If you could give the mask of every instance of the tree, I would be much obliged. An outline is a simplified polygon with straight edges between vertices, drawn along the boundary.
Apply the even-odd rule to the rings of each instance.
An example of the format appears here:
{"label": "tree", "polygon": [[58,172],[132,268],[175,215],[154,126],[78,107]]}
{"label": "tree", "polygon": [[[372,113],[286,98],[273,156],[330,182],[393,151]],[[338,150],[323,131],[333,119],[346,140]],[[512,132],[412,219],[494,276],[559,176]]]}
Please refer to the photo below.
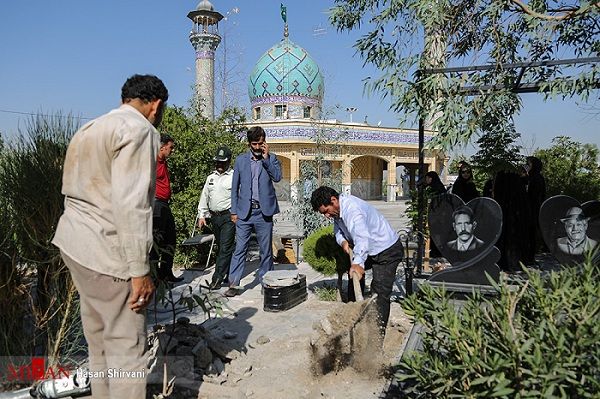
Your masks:
{"label": "tree", "polygon": [[169,168],[172,187],[172,211],[175,218],[179,242],[188,237],[193,228],[194,217],[197,213],[197,207],[201,192],[207,177],[214,169],[213,157],[218,147],[227,146],[231,149],[234,157],[245,150],[245,117],[242,111],[234,108],[225,110],[215,121],[211,121],[196,114],[190,113],[181,107],[169,106],[165,111],[160,130],[174,138],[176,148],[169,161]]}
{"label": "tree", "polygon": [[[340,149],[347,139],[347,131],[338,126],[332,128],[315,120],[312,126],[312,133],[310,139],[314,146],[314,158],[310,161],[301,161],[299,179],[292,183],[292,190],[297,194],[291,198],[291,206],[286,213],[286,218],[293,221],[298,229],[306,236],[331,222],[313,210],[310,201],[312,192],[317,188],[324,185],[334,188],[338,192],[342,192],[342,171],[333,167],[331,161],[327,160],[328,156],[341,162],[341,154]],[[327,115],[331,111],[327,111],[322,114]],[[327,119],[323,117],[318,120]]]}
{"label": "tree", "polygon": [[488,178],[493,178],[497,172],[504,170],[515,170],[519,164],[523,164],[524,159],[520,152],[521,146],[515,144],[515,142],[521,135],[513,131],[505,134],[499,134],[492,132],[485,133],[476,141],[480,148],[471,158],[471,162],[474,168],[478,171],[474,176],[478,183]]}
{"label": "tree", "polygon": [[[367,26],[369,31],[354,43],[357,51],[366,62],[372,64],[382,72],[380,76],[366,78],[366,89],[370,92],[379,92],[385,97],[390,97],[392,110],[429,121],[434,129],[440,132],[432,144],[447,148],[458,143],[466,144],[474,134],[487,131],[490,127],[487,115],[503,115],[507,118],[515,114],[521,107],[520,99],[513,89],[520,84],[527,84],[544,92],[545,96],[579,96],[586,101],[592,88],[598,88],[600,66],[594,62],[564,66],[541,66],[533,68],[514,68],[506,65],[512,63],[557,60],[567,54],[574,57],[597,57],[600,53],[599,2],[560,1],[556,0],[524,2],[520,0],[484,0],[476,2],[468,0],[337,0],[329,20],[340,30],[351,30]],[[412,77],[418,70],[487,63],[491,68],[453,73],[425,73]]]}
{"label": "tree", "polygon": [[600,199],[600,170],[599,163],[600,152],[596,144],[582,144],[564,136],[560,136],[553,139],[551,148],[538,150],[534,153],[543,163],[543,174],[546,180],[547,192],[547,197],[560,194],[568,195],[582,202],[589,200]]}

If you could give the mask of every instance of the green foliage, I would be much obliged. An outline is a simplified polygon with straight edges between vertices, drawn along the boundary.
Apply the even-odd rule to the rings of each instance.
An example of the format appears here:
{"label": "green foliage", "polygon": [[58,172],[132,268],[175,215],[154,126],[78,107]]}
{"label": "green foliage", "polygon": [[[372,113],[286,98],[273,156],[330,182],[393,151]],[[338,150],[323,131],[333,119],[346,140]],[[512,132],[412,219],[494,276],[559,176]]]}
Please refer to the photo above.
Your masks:
{"label": "green foliage", "polygon": [[[599,56],[600,48],[597,23],[599,11],[594,2],[562,1],[558,0],[523,2],[515,0],[498,1],[490,0],[477,1],[461,0],[452,2],[445,0],[336,0],[330,15],[330,22],[340,30],[360,29],[366,32],[356,42],[354,47],[364,60],[380,70],[380,76],[365,78],[366,92],[378,92],[391,100],[391,109],[415,120],[419,118],[432,122],[432,127],[440,133],[431,144],[448,148],[458,143],[467,143],[474,134],[490,131],[490,119],[497,120],[501,117],[508,123],[521,106],[518,96],[512,92],[517,84],[541,84],[545,97],[561,96],[568,97],[576,95],[586,100],[600,79],[600,64],[591,63],[574,66],[523,68],[510,68],[501,66],[510,63],[545,61],[564,58],[565,53],[579,58]],[[486,70],[443,74],[414,74],[419,70],[464,65],[491,65],[495,67]],[[465,90],[474,87],[478,90]]]}
{"label": "green foliage", "polygon": [[568,195],[583,202],[589,200],[600,199],[600,168],[598,164],[600,152],[596,144],[582,144],[564,136],[560,136],[553,139],[551,148],[537,150],[534,155],[538,157],[543,163],[543,169],[542,173],[545,177],[548,197],[560,194]]}
{"label": "green foliage", "polygon": [[326,286],[319,287],[315,287],[314,290],[315,295],[317,296],[319,300],[324,301],[332,301],[332,302],[337,300],[337,288],[334,286],[328,285],[324,285]]}
{"label": "green foliage", "polygon": [[342,171],[331,167],[331,162],[325,158],[332,159],[341,158],[340,147],[347,138],[347,132],[337,133],[335,129],[324,128],[319,122],[312,125],[313,133],[310,138],[314,145],[314,157],[311,161],[305,160],[301,161],[299,177],[292,188],[297,194],[296,198],[290,198],[291,205],[285,216],[296,224],[297,228],[306,235],[327,224],[325,218],[313,210],[310,201],[312,192],[317,188],[324,185],[332,188],[341,193],[342,181]]}
{"label": "green foliage", "polygon": [[471,163],[475,171],[473,175],[476,184],[481,192],[486,179],[493,178],[500,171],[513,171],[518,172],[518,165],[524,165],[524,157],[520,154],[521,146],[515,144],[515,141],[521,136],[513,130],[506,132],[489,131],[483,134],[477,141],[479,149],[471,158]]}
{"label": "green foliage", "polygon": [[348,255],[344,253],[340,246],[337,243],[333,234],[333,225],[329,225],[316,230],[305,239],[303,246],[303,254],[304,258],[312,268],[325,275],[334,275],[338,270],[347,270],[350,265],[350,261]]}
{"label": "green foliage", "polygon": [[[172,192],[172,201],[171,208],[175,218],[178,237],[178,243],[189,237],[192,231],[201,192],[207,177],[214,169],[213,158],[219,146],[228,146],[232,151],[234,158],[247,148],[245,121],[245,116],[240,110],[234,109],[227,110],[217,119],[213,121],[192,116],[182,108],[169,106],[165,111],[160,130],[172,136],[175,142],[175,150],[168,161]],[[180,252],[176,252],[178,262],[185,261]]]}
{"label": "green foliage", "polygon": [[[77,350],[81,334],[77,298],[68,270],[61,260],[58,249],[50,243],[63,208],[63,197],[61,193],[62,168],[69,140],[77,129],[72,117],[58,114],[52,116],[35,116],[27,123],[24,134],[5,144],[0,151],[0,195],[3,199],[0,206],[1,217],[0,232],[0,304],[4,312],[3,320],[23,321],[21,323],[0,323],[0,355],[23,355],[32,354],[34,350],[56,360],[64,359],[71,350]],[[33,315],[34,331],[25,322]],[[31,292],[32,279],[36,279],[35,291]]]}
{"label": "green foliage", "polygon": [[490,132],[482,135],[477,141],[479,149],[471,158],[471,164],[483,178],[494,177],[497,172],[508,170],[515,170],[518,165],[524,164],[524,157],[520,154],[521,146],[515,144],[515,142],[521,135],[515,132],[499,133]]}
{"label": "green foliage", "polygon": [[498,296],[488,300],[476,295],[459,308],[444,290],[424,286],[420,295],[411,296],[403,305],[408,315],[424,326],[422,337],[423,349],[406,355],[402,360],[397,376],[405,385],[406,398],[473,398],[477,397],[526,398],[597,398],[600,393],[600,284],[598,268],[588,261],[584,265],[544,275],[536,271],[527,271],[528,280],[522,280],[511,286],[504,282],[497,284]]}

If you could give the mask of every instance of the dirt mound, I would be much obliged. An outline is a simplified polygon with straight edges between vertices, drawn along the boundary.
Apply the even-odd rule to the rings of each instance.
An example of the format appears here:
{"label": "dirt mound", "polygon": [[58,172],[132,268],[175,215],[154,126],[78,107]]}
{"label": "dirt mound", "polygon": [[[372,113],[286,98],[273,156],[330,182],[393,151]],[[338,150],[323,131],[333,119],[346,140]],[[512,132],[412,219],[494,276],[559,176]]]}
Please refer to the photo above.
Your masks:
{"label": "dirt mound", "polygon": [[389,357],[397,354],[402,341],[389,343],[390,339],[398,338],[393,331],[396,326],[389,328],[386,332],[389,353],[385,354],[384,339],[380,333],[377,321],[377,313],[374,298],[369,300],[357,303],[340,304],[324,318],[313,325],[314,333],[310,341],[311,361],[311,368],[315,376],[322,376],[332,372],[338,372],[348,367],[372,378],[379,378],[387,369]]}

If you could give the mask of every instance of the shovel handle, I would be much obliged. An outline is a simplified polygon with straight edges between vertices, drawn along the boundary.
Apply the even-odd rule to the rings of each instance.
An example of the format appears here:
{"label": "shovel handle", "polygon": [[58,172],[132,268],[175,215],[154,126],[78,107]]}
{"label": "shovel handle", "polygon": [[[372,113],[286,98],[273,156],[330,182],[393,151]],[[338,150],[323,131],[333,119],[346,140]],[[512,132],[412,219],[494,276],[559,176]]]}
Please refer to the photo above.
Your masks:
{"label": "shovel handle", "polygon": [[[356,301],[361,302],[359,301],[363,301],[363,297],[361,288],[360,283],[360,278],[357,272],[352,272],[351,278],[355,295]],[[352,265],[353,253],[352,249],[349,249],[350,264]]]}

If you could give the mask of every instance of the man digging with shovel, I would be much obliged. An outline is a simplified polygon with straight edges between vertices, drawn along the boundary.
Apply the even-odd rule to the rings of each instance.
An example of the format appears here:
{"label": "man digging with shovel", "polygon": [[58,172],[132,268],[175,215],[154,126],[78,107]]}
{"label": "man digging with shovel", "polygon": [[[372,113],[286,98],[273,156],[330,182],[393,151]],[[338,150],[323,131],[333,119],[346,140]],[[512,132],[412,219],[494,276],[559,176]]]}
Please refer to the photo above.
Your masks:
{"label": "man digging with shovel", "polygon": [[[311,204],[314,210],[334,220],[334,234],[337,242],[347,254],[353,253],[349,275],[351,279],[355,274],[361,279],[361,287],[364,287],[365,266],[373,268],[372,291],[377,294],[376,303],[379,329],[382,336],[384,336],[390,312],[390,297],[396,275],[396,270],[403,257],[403,247],[398,235],[383,216],[372,206],[355,196],[340,194],[330,187],[321,186],[312,193]],[[353,297],[353,291],[349,289],[349,298]]]}

